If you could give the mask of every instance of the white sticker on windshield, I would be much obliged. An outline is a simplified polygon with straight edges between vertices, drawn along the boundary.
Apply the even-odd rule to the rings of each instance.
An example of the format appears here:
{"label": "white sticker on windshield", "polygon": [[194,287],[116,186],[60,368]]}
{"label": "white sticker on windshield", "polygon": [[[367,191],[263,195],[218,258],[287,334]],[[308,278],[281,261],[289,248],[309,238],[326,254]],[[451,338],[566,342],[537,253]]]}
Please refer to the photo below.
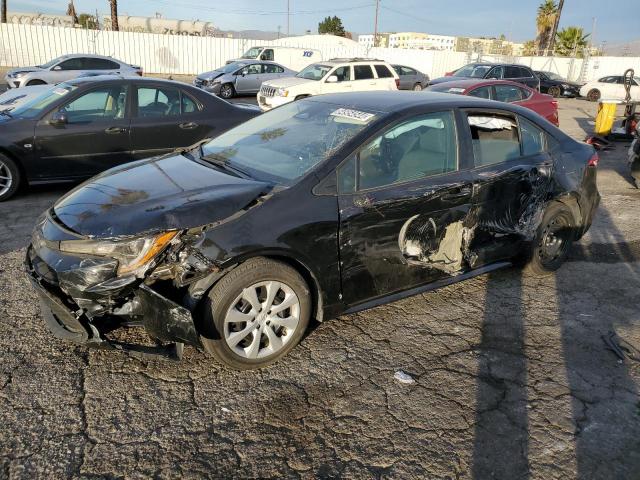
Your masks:
{"label": "white sticker on windshield", "polygon": [[358,121],[365,123],[371,120],[376,115],[374,114],[365,112],[352,109],[344,108],[340,108],[331,113],[332,116],[346,118]]}
{"label": "white sticker on windshield", "polygon": [[456,87],[451,87],[450,89],[449,87],[448,93],[455,93],[457,94],[462,93],[466,90],[464,88]]}

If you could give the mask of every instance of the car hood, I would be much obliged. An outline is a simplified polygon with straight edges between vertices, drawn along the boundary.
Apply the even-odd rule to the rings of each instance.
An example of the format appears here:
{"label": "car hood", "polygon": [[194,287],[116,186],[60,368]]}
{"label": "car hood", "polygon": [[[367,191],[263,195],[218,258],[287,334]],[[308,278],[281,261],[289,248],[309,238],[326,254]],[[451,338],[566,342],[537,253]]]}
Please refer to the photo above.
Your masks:
{"label": "car hood", "polygon": [[143,233],[195,227],[220,221],[243,209],[254,200],[270,191],[272,186],[263,182],[235,177],[176,153],[168,156],[145,160],[108,170],[77,187],[61,198],[54,206],[55,215],[70,229],[84,236],[103,238],[134,235]]}
{"label": "car hood", "polygon": [[310,84],[316,83],[316,81],[297,77],[284,77],[286,78],[281,78],[268,81],[267,85],[278,88],[286,88],[304,84]]}
{"label": "car hood", "polygon": [[452,81],[461,80],[467,79],[472,77],[450,76],[444,76],[446,77],[441,77],[430,80],[430,84],[432,85],[439,84]]}
{"label": "car hood", "polygon": [[203,79],[212,79],[224,75],[224,72],[221,70],[211,70],[213,71],[208,71],[200,74],[199,73],[198,78]]}
{"label": "car hood", "polygon": [[41,71],[42,69],[38,67],[32,66],[34,67],[21,67],[10,70],[7,72],[8,74],[27,73],[38,71]]}

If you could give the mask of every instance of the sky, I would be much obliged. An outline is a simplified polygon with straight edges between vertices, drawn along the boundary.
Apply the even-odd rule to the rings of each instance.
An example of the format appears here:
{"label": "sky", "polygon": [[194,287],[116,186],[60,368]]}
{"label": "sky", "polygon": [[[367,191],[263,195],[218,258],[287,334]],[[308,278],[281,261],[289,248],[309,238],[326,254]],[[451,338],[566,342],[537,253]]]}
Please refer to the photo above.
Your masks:
{"label": "sky", "polygon": [[[525,41],[535,38],[535,16],[540,0],[380,0],[379,31],[416,31],[434,34],[461,36],[498,36],[503,33],[510,41]],[[221,30],[254,30],[277,31],[279,27],[286,34],[287,16],[287,0],[236,0],[223,2],[216,0],[118,0],[119,15],[154,16],[158,12],[166,18],[210,21]],[[600,45],[604,40],[610,45],[638,39],[639,11],[629,12],[631,2],[614,2],[611,8],[602,8],[603,0],[565,0],[560,26],[578,26],[591,33],[594,15],[596,17],[595,44]],[[376,0],[289,0],[291,12],[290,27],[292,34],[303,34],[306,30],[317,31],[318,22],[328,15],[336,15],[340,17],[346,30],[360,34],[373,33]],[[9,11],[56,13],[65,13],[69,0],[7,0]],[[74,0],[77,13],[108,13],[109,0]]]}

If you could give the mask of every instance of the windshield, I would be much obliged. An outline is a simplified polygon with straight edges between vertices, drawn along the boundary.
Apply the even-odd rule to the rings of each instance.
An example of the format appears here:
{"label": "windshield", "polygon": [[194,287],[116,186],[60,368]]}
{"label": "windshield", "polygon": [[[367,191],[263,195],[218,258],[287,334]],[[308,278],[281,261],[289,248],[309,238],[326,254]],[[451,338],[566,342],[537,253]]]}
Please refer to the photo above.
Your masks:
{"label": "windshield", "polygon": [[291,185],[313,167],[327,159],[347,142],[364,129],[376,118],[377,114],[316,101],[291,102],[254,118],[224,133],[203,146],[203,158],[227,163],[257,179],[287,185]]}
{"label": "windshield", "polygon": [[248,64],[244,62],[234,62],[224,66],[217,70],[218,72],[227,73],[232,73]]}
{"label": "windshield", "polygon": [[563,77],[553,72],[541,72],[544,74],[550,79],[553,80],[562,81],[566,81]]}
{"label": "windshield", "polygon": [[452,76],[460,77],[483,78],[484,76],[489,70],[492,67],[488,65],[478,65],[472,64],[459,68]]}
{"label": "windshield", "polygon": [[48,62],[38,66],[40,68],[47,69],[55,65],[65,58],[62,56],[53,59]]}
{"label": "windshield", "polygon": [[15,109],[11,111],[12,116],[24,118],[33,118],[37,116],[50,105],[62,97],[67,95],[78,87],[62,83],[61,83],[45,91],[41,94],[19,106]]}
{"label": "windshield", "polygon": [[331,66],[317,64],[313,64],[306,67],[296,75],[296,77],[318,81],[322,79],[331,69]]}
{"label": "windshield", "polygon": [[256,59],[263,49],[263,47],[253,47],[246,51],[245,54],[240,58],[252,59]]}

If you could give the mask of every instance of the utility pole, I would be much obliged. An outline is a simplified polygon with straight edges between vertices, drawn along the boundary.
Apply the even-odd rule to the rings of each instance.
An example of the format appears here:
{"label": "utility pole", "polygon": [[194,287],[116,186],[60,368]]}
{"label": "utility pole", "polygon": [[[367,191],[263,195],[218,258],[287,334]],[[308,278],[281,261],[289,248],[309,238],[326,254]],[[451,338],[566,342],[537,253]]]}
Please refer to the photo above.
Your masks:
{"label": "utility pole", "polygon": [[375,18],[374,27],[374,33],[373,46],[376,47],[378,46],[378,25],[379,5],[379,1],[381,0],[376,0]]}
{"label": "utility pole", "polygon": [[564,0],[559,0],[557,9],[557,13],[555,19],[554,24],[549,41],[548,48],[549,55],[553,56],[554,48],[555,41],[558,28],[561,14],[563,8]]}
{"label": "utility pole", "polygon": [[118,18],[117,4],[117,0],[109,0],[110,4],[112,29],[114,31],[119,31]]}
{"label": "utility pole", "polygon": [[0,11],[0,23],[7,23],[7,0],[1,0]]}
{"label": "utility pole", "polygon": [[290,0],[287,0],[287,36],[290,36]]}

